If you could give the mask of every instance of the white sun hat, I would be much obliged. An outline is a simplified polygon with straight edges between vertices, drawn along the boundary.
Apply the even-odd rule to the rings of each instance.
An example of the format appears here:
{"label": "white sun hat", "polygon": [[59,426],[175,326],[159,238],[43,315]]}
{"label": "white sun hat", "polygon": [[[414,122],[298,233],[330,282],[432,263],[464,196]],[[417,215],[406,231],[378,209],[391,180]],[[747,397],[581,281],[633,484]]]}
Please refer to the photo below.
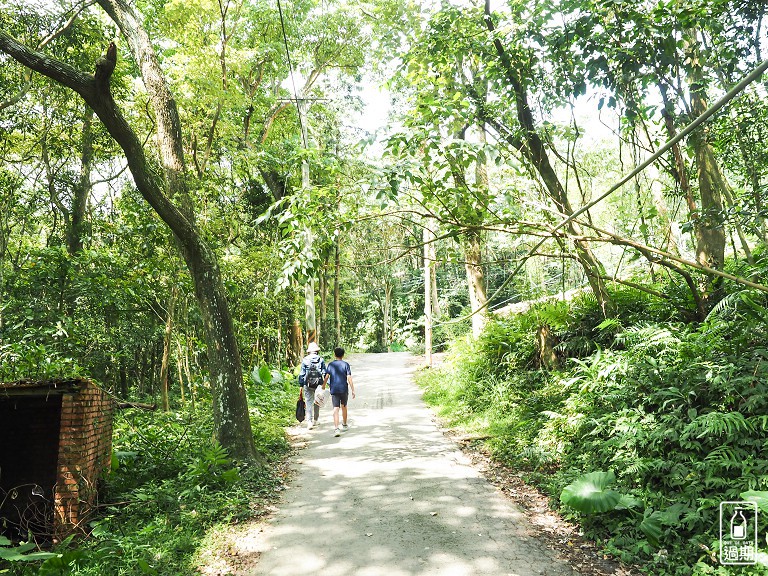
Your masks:
{"label": "white sun hat", "polygon": [[311,342],[308,346],[307,348],[307,352],[311,353],[312,352],[317,352],[321,351],[319,345],[315,342]]}

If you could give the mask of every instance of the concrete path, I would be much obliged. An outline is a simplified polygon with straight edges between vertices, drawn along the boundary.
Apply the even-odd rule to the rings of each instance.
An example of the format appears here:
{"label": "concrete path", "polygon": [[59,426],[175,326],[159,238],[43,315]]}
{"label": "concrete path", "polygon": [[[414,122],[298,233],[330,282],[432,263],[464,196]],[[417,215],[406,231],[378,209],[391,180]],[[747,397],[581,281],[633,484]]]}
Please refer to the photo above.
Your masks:
{"label": "concrete path", "polygon": [[458,449],[438,429],[412,380],[413,358],[405,353],[349,355],[358,398],[349,402],[350,429],[337,438],[333,435],[332,412],[328,407],[321,410],[320,425],[313,430],[300,432],[308,441],[307,447],[299,452],[296,475],[280,508],[262,534],[260,557],[253,576],[306,576],[312,574],[334,576],[574,576],[578,574],[527,532],[525,515],[480,476]]}

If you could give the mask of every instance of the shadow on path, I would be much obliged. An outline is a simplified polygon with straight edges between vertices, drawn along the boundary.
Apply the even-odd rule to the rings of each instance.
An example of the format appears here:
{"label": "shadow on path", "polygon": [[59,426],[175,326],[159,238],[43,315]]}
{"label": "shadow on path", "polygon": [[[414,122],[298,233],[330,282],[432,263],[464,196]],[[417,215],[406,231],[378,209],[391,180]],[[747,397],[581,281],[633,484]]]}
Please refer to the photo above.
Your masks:
{"label": "shadow on path", "polygon": [[252,575],[279,576],[326,574],[337,576],[528,576],[539,575],[576,576],[574,571],[528,531],[525,516],[481,477],[464,456],[438,429],[411,378],[410,356],[405,353],[349,355],[358,395],[349,405],[350,431],[334,438],[331,410],[324,407],[318,428],[301,432],[309,443],[300,453],[295,477],[277,514],[271,519],[258,546],[261,556]]}

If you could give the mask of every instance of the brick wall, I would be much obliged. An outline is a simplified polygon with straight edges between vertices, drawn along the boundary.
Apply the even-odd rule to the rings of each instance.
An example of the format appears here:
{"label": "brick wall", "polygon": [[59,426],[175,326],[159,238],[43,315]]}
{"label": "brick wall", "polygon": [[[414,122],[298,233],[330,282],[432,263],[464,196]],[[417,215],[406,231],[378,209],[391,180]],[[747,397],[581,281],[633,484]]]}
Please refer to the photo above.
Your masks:
{"label": "brick wall", "polygon": [[111,455],[112,427],[112,400],[100,389],[90,382],[83,381],[77,393],[67,393],[62,396],[57,482],[54,499],[56,534],[61,535],[70,533],[87,520],[93,507],[97,502],[97,488],[102,472],[109,466]]}

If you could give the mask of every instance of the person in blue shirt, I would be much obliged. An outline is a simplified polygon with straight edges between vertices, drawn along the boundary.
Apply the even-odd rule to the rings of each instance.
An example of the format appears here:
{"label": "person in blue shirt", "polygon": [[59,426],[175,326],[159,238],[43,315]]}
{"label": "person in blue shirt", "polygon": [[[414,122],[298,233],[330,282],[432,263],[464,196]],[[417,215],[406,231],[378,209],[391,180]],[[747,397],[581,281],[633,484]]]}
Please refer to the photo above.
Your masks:
{"label": "person in blue shirt", "polygon": [[[348,415],[347,406],[350,392],[352,398],[355,399],[355,393],[350,364],[343,360],[345,352],[343,348],[339,347],[334,349],[335,360],[329,363],[326,367],[326,372],[323,384],[323,391],[330,379],[330,392],[333,405],[334,431],[334,435],[338,437],[342,431],[348,430]],[[339,425],[339,412],[341,409],[342,424],[341,429]]]}

